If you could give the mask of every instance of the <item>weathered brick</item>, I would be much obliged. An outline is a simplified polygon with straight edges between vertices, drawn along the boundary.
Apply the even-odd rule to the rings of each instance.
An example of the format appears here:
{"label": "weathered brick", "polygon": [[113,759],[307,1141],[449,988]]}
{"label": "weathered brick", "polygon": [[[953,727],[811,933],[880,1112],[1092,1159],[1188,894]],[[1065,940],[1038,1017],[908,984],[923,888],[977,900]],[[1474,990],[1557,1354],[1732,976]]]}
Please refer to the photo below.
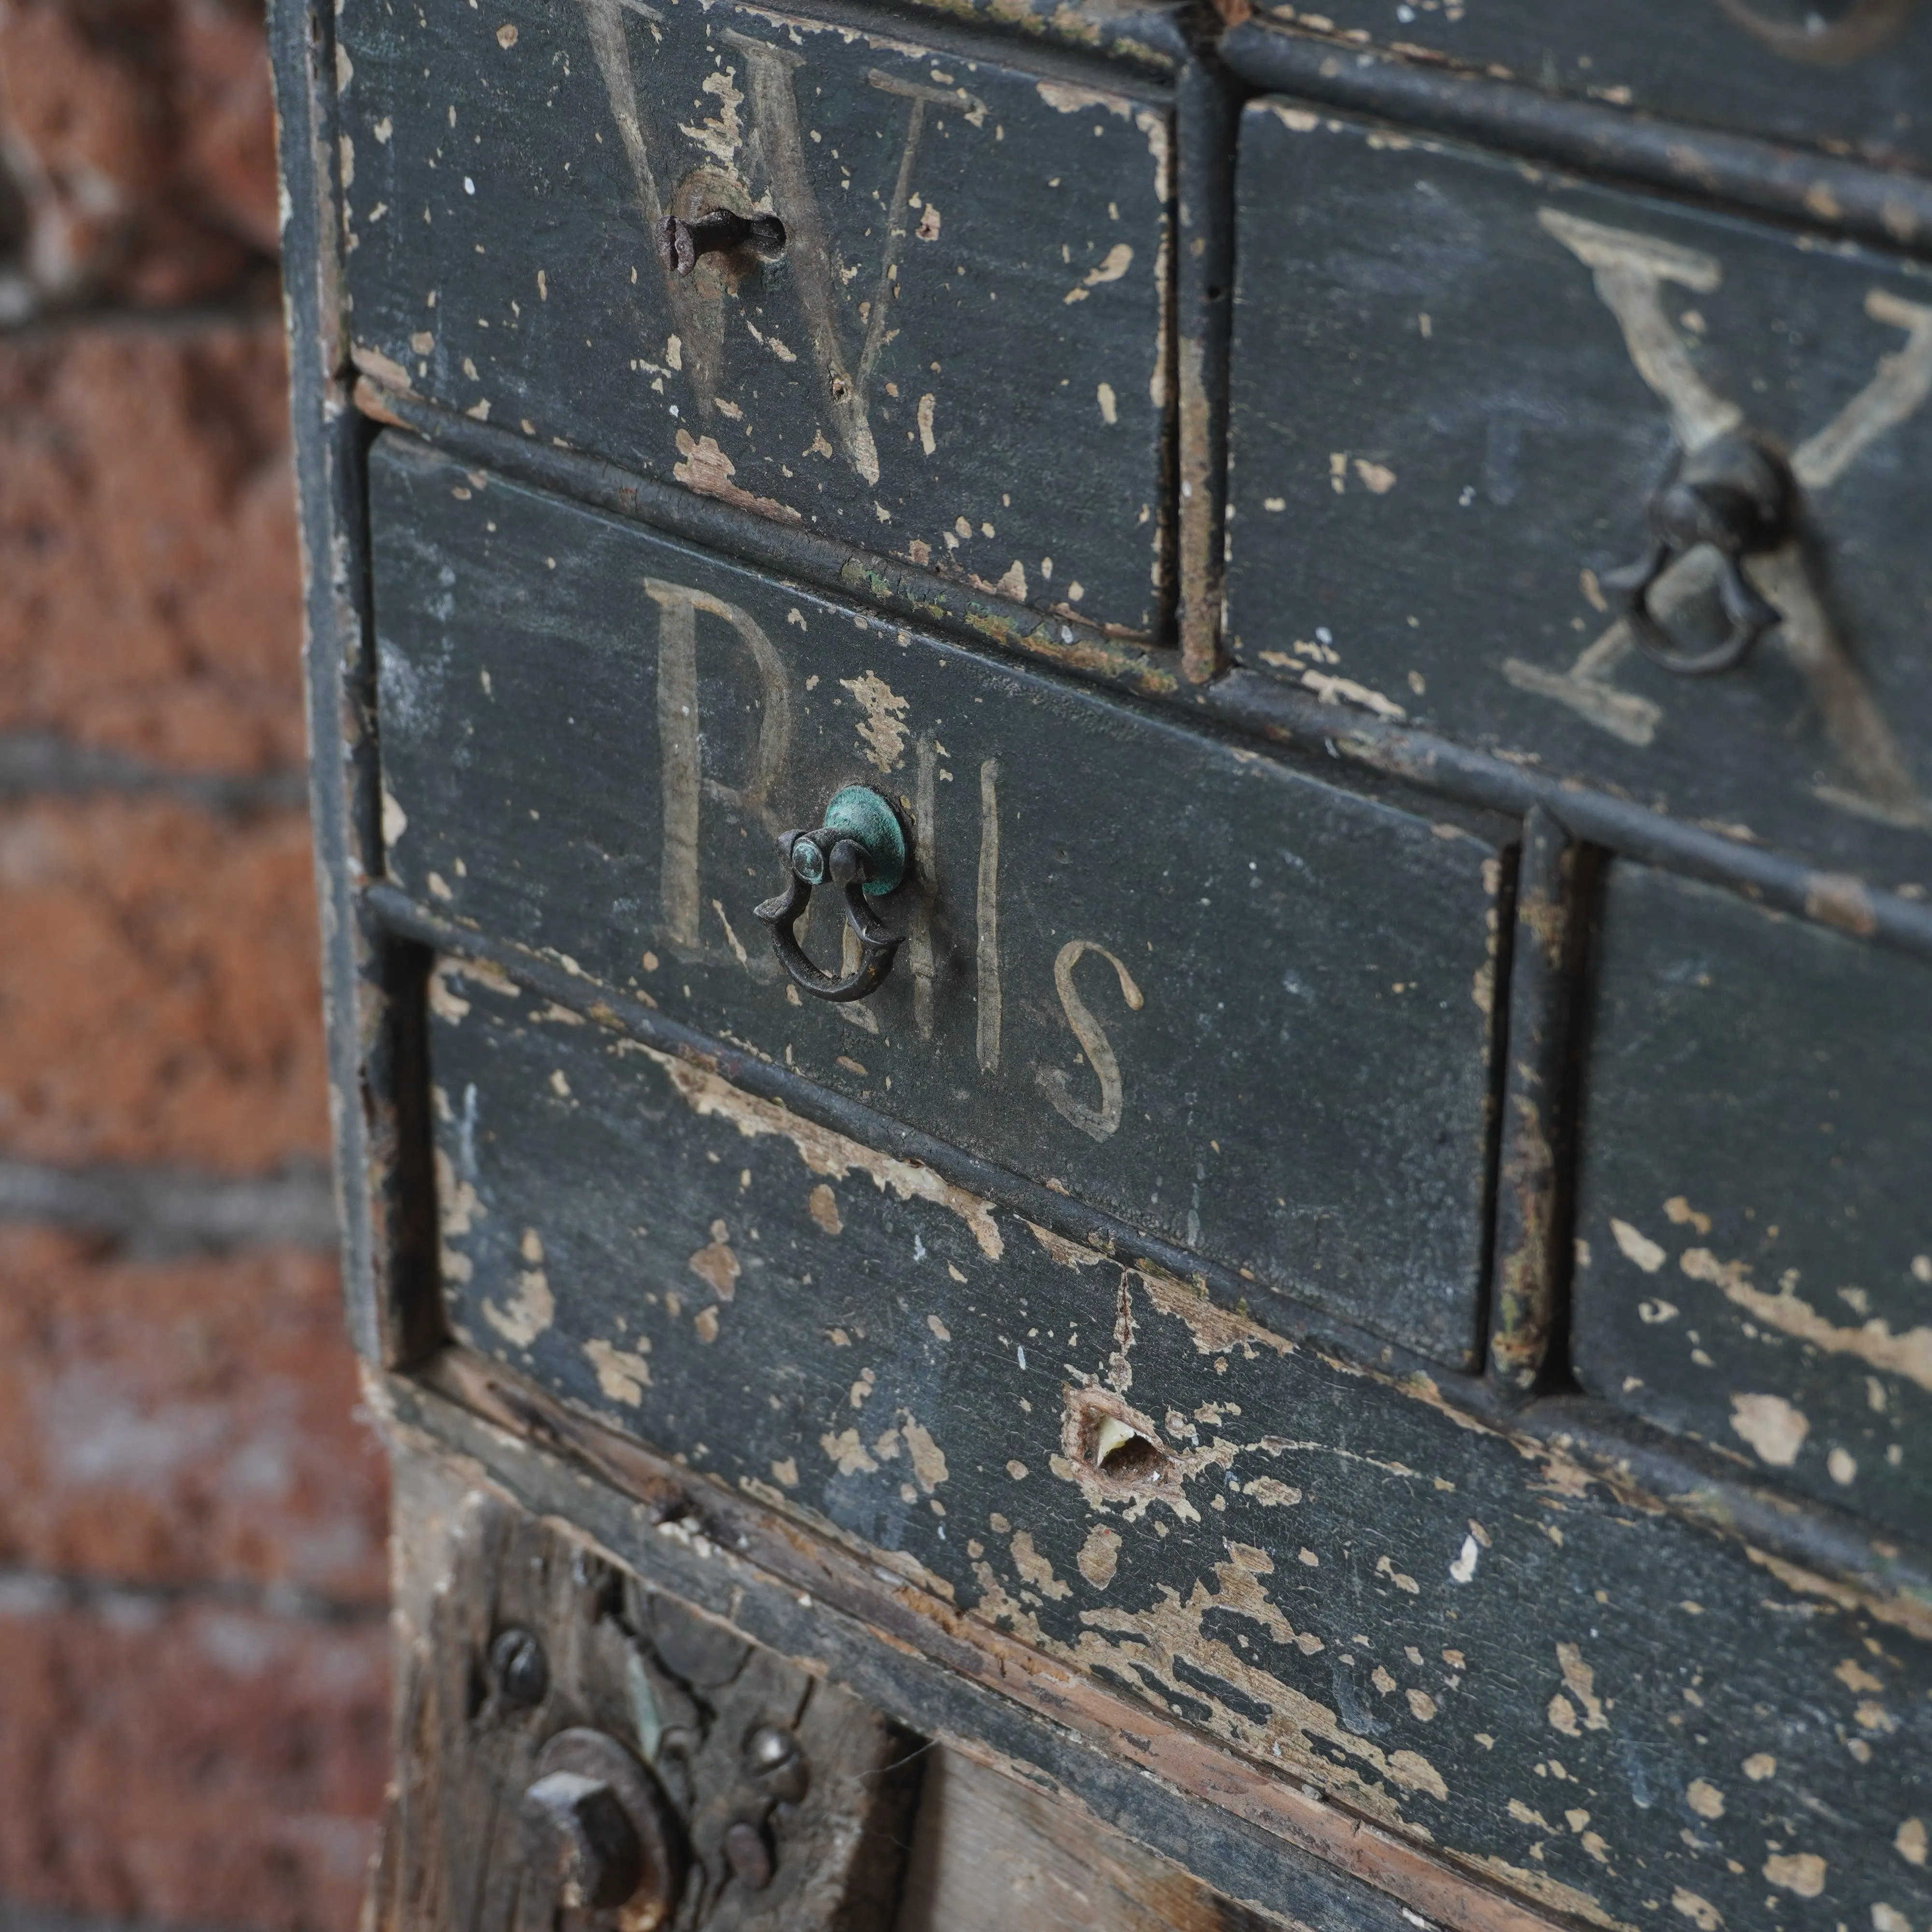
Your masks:
{"label": "weathered brick", "polygon": [[293,812],[232,819],[169,799],[108,797],[35,800],[0,809],[0,1151],[62,1164],[163,1161],[240,1174],[269,1172],[295,1157],[323,1158],[327,1148],[314,903],[305,823]]}
{"label": "weathered brick", "polygon": [[181,132],[180,166],[190,189],[208,215],[268,256],[279,250],[279,218],[272,85],[259,6],[227,4],[222,0],[178,0],[175,9],[176,108]]}
{"label": "weathered brick", "polygon": [[0,265],[0,321],[16,322],[38,310],[80,298],[164,304],[204,298],[258,281],[275,244],[272,105],[258,6],[214,0],[16,0],[0,11],[0,159],[18,202],[22,232]]}
{"label": "weathered brick", "polygon": [[353,1924],[387,1760],[386,1630],[380,1621],[334,1627],[246,1606],[128,1597],[73,1600],[57,1586],[17,1580],[0,1587],[0,1895],[34,1906],[124,1920],[246,1926],[265,1932],[347,1932]]}
{"label": "weathered brick", "polygon": [[50,732],[170,767],[230,774],[298,765],[302,755],[298,567],[287,454],[284,348],[273,322],[76,325],[0,339],[0,730]]}
{"label": "weathered brick", "polygon": [[0,1568],[34,1569],[122,1583],[288,1586],[340,1602],[382,1603],[386,1595],[386,1466],[374,1437],[352,1418],[358,1388],[332,1263],[319,1256],[281,1252],[151,1262],[104,1258],[76,1238],[47,1230],[0,1227]]}

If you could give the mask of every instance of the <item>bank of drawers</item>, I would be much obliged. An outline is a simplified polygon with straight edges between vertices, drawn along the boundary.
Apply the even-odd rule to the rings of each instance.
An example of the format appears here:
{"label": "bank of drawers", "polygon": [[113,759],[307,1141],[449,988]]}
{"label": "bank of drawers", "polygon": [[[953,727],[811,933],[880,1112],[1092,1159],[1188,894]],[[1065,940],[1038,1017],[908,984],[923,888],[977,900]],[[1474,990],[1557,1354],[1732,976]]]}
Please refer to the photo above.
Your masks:
{"label": "bank of drawers", "polygon": [[[564,974],[566,998],[533,992],[501,965],[443,958],[429,981],[429,1062],[444,1310],[454,1338],[704,1473],[874,1552],[879,1563],[1250,1753],[1292,1766],[1384,1822],[1628,1916],[1658,1882],[1741,1915],[1756,1891],[1696,1828],[1659,1826],[1705,1787],[1760,1837],[1854,1744],[1873,1771],[1797,1853],[1834,1870],[1834,1912],[1911,1897],[1904,1876],[1861,1864],[1922,1749],[1932,1660],[1889,1638],[1847,1676],[1844,1653],[1878,1628],[1848,1606],[1816,1627],[1802,1582],[1768,1586],[1747,1552],[1632,1504],[1563,1456],[1448,1411],[1427,1378],[1390,1378],[1287,1341],[1251,1316],[1310,1301],[1453,1364],[1472,1352],[1482,1296],[1506,850],[1472,830],[1337,789],[1255,753],[1010,665],[995,665],[387,436],[371,458],[390,872],[426,909]],[[1574,1370],[1604,1400],[1911,1533],[1924,1509],[1916,1448],[1925,1228],[1919,963],[1619,860],[1600,892],[1581,1136]],[[888,787],[914,831],[914,885],[884,902],[922,940],[851,1016],[788,996],[749,910],[776,880],[772,829],[851,780]],[[932,1166],[842,1132],[625,1029],[614,1001],[680,1023],[1255,1279],[1246,1316],[1109,1238],[1070,1238]],[[1702,1628],[1742,1633],[1784,1610],[1776,1680],[1742,1667],[1715,1683],[1690,1660]],[[1496,1785],[1492,1762],[1558,1765],[1591,1825],[1550,1834],[1549,1809]],[[1735,1772],[1742,1740],[1784,1780],[1764,1792]]]}
{"label": "bank of drawers", "polygon": [[[1292,752],[871,614],[860,569],[842,598],[616,519],[387,430],[368,458],[387,875],[442,939],[426,996],[442,1310],[456,1342],[940,1595],[1562,1913],[1636,1922],[1914,1924],[1932,1914],[1910,1808],[1932,1693],[1922,1628],[1682,1518],[1466,1406],[1491,1312],[1503,1109],[1524,1078],[1511,1029],[1511,948],[1555,940],[1517,898],[1521,821],[1376,778],[1313,739]],[[1236,666],[1361,720],[1409,728],[1829,869],[1810,921],[1626,856],[1574,865],[1574,1070],[1547,1069],[1574,1251],[1548,1384],[1776,1494],[1923,1543],[1932,1295],[1926,961],[1874,940],[1869,892],[1928,883],[1927,457],[1932,283],[1916,262],[1270,97],[1240,117],[1225,642]],[[1172,368],[1173,101],[1162,88],[852,22],[668,4],[351,22],[351,287],[359,366],[400,394],[1165,647],[1184,421]],[[1612,599],[1672,467],[1729,438],[1790,471],[1790,525],[1743,566],[1780,619],[1732,669],[1690,678],[1646,657]],[[841,1006],[800,996],[753,909],[781,886],[779,838],[854,784],[880,794],[910,841],[907,883],[878,905],[905,944],[875,994]],[[784,258],[668,276],[652,226],[721,205],[784,220]],[[1817,134],[1879,146],[1889,97],[1866,71],[1792,107]],[[1687,650],[1727,621],[1696,554],[1660,575],[1648,608]],[[1697,118],[1763,128],[1744,60]],[[858,962],[822,893],[800,937],[832,970]],[[1672,74],[1635,54],[1620,88],[1685,113]],[[734,1082],[704,1043],[780,1082]]]}

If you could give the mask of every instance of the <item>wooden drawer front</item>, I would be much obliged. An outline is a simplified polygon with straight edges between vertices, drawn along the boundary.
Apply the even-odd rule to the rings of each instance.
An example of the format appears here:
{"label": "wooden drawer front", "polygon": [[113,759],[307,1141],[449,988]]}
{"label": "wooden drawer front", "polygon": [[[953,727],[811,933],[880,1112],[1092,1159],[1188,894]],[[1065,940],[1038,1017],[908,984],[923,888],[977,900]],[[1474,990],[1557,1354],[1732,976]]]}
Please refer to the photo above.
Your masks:
{"label": "wooden drawer front", "polygon": [[1814,1494],[1922,1538],[1932,1525],[1932,974],[1921,963],[1760,909],[1718,890],[1621,862],[1611,868],[1604,904],[1580,1182],[1575,1349],[1579,1377],[1607,1400],[1753,1460]]}
{"label": "wooden drawer front", "polygon": [[1881,1903],[1917,1926],[1932,1915],[1927,1874],[1892,1849],[1932,1743],[1932,1646],[1828,1598],[1798,1597],[1736,1546],[1663,1515],[1643,1517],[1563,1459],[1445,1413],[1433,1388],[1346,1370],[1209,1304],[1190,1286],[1055,1239],[986,1202],[495,980],[445,964],[435,980],[431,1052],[448,1306],[464,1340],[716,1480],[854,1539],[884,1568],[1283,1770],[1582,1920],[1647,1925],[1658,1899],[1731,1925],[1867,1926]]}
{"label": "wooden drawer front", "polygon": [[[1250,106],[1243,124],[1232,431],[1230,622],[1235,655],[1333,698],[1607,785],[1645,802],[1892,880],[1932,878],[1932,664],[1921,643],[1932,598],[1932,278],[1911,266],[1629,194],[1586,187],[1473,151],[1411,140],[1272,101]],[[1789,453],[1804,497],[1802,548],[1750,564],[1756,585],[1788,616],[1741,664],[1718,676],[1679,676],[1638,651],[1598,580],[1645,552],[1646,504],[1679,449],[1740,422]],[[1689,642],[1722,637],[1708,593],[1669,622]],[[1715,554],[1701,548],[1679,564],[1652,603],[1661,613]]]}
{"label": "wooden drawer front", "polygon": [[[390,803],[392,874],[426,904],[531,948],[926,1132],[1299,1295],[1455,1361],[1473,1348],[1482,1252],[1497,850],[1475,836],[1329,788],[1258,757],[1058,683],[930,642],[581,510],[392,443],[374,460],[374,536],[384,783]],[[911,936],[883,988],[858,1006],[800,1000],[751,909],[782,885],[778,832],[818,824],[826,801],[852,782],[884,787],[915,824],[922,881],[879,903],[887,925]],[[811,950],[837,962],[836,906],[814,902]]]}
{"label": "wooden drawer front", "polygon": [[1315,9],[1268,6],[1265,17],[1438,56],[1478,73],[1511,76],[1546,90],[1628,105],[1696,123],[1757,133],[1923,167],[1932,160],[1932,121],[1924,98],[1932,68],[1932,14],[1918,0],[1695,0],[1658,9],[1634,0],[1324,0]]}
{"label": "wooden drawer front", "polygon": [[[910,558],[1030,604],[1146,633],[1156,626],[1165,572],[1170,113],[1158,97],[939,53],[898,37],[709,0],[583,0],[553,8],[514,0],[488,10],[349,8],[344,19],[353,332],[364,370],[446,405],[858,546]],[[780,260],[707,254],[686,279],[660,268],[653,235],[664,213],[692,218],[714,207],[776,212],[788,237]]]}

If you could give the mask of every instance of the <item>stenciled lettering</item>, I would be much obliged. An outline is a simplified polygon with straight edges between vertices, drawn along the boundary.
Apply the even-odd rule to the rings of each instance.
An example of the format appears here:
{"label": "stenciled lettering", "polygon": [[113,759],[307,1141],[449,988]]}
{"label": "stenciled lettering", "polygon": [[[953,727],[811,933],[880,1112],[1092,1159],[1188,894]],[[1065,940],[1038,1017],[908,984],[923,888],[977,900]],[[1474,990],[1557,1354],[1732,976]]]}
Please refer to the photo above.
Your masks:
{"label": "stenciled lettering", "polygon": [[1064,1013],[1100,1087],[1100,1104],[1096,1108],[1073,1096],[1068,1076],[1060,1068],[1040,1069],[1036,1078],[1052,1106],[1069,1122],[1097,1142],[1106,1140],[1118,1130],[1124,1115],[1124,1093],[1118,1062],[1108,1034],[1082,998],[1075,982],[1074,970],[1087,952],[1095,953],[1114,967],[1123,1000],[1131,1012],[1140,1012],[1144,1004],[1143,994],[1124,963],[1110,950],[1095,941],[1076,938],[1061,946],[1054,963],[1054,980]]}
{"label": "stenciled lettering", "polygon": [[[700,852],[703,802],[706,797],[732,808],[777,832],[770,801],[789,759],[793,732],[790,680],[784,664],[768,637],[749,614],[704,591],[663,580],[646,578],[643,587],[658,609],[657,711],[661,770],[662,832],[660,909],[664,936],[685,957],[706,956],[701,927],[703,897]],[[705,772],[698,692],[698,617],[702,613],[721,620],[736,634],[754,661],[760,694],[758,738],[749,771],[742,784],[732,784]],[[734,942],[730,955],[743,961],[743,949]]]}

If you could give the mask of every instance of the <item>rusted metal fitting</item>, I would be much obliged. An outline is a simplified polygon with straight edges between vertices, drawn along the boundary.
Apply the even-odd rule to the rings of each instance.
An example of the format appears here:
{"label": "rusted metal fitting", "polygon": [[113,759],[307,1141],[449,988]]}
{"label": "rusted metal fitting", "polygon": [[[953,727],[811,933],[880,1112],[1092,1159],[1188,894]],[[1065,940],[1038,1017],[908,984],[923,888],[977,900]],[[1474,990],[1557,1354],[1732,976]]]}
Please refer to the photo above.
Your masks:
{"label": "rusted metal fitting", "polygon": [[513,1625],[503,1630],[492,1642],[489,1654],[492,1676],[503,1697],[510,1703],[526,1708],[541,1704],[548,1689],[549,1672],[547,1658],[541,1641],[530,1630]]}
{"label": "rusted metal fitting", "polygon": [[656,240],[660,261],[665,271],[688,278],[701,255],[746,249],[761,259],[771,260],[782,254],[788,238],[783,223],[774,215],[760,213],[747,218],[728,208],[715,208],[692,220],[667,214],[658,224]]}
{"label": "rusted metal fitting", "polygon": [[802,1800],[810,1785],[810,1771],[794,1732],[782,1726],[768,1724],[759,1726],[748,1738],[745,1749],[745,1762],[760,1791],[778,1804],[795,1804]]}
{"label": "rusted metal fitting", "polygon": [[763,1890],[770,1886],[775,1873],[775,1858],[766,1832],[749,1820],[740,1820],[730,1825],[724,1837],[724,1853],[736,1876],[750,1889]]}
{"label": "rusted metal fitting", "polygon": [[682,1893],[686,1856],[681,1825],[653,1774],[620,1743],[602,1732],[580,1726],[561,1732],[544,1747],[519,1807],[531,1894],[551,1920],[556,1914],[619,1910],[626,1932],[651,1932],[669,1922]]}

